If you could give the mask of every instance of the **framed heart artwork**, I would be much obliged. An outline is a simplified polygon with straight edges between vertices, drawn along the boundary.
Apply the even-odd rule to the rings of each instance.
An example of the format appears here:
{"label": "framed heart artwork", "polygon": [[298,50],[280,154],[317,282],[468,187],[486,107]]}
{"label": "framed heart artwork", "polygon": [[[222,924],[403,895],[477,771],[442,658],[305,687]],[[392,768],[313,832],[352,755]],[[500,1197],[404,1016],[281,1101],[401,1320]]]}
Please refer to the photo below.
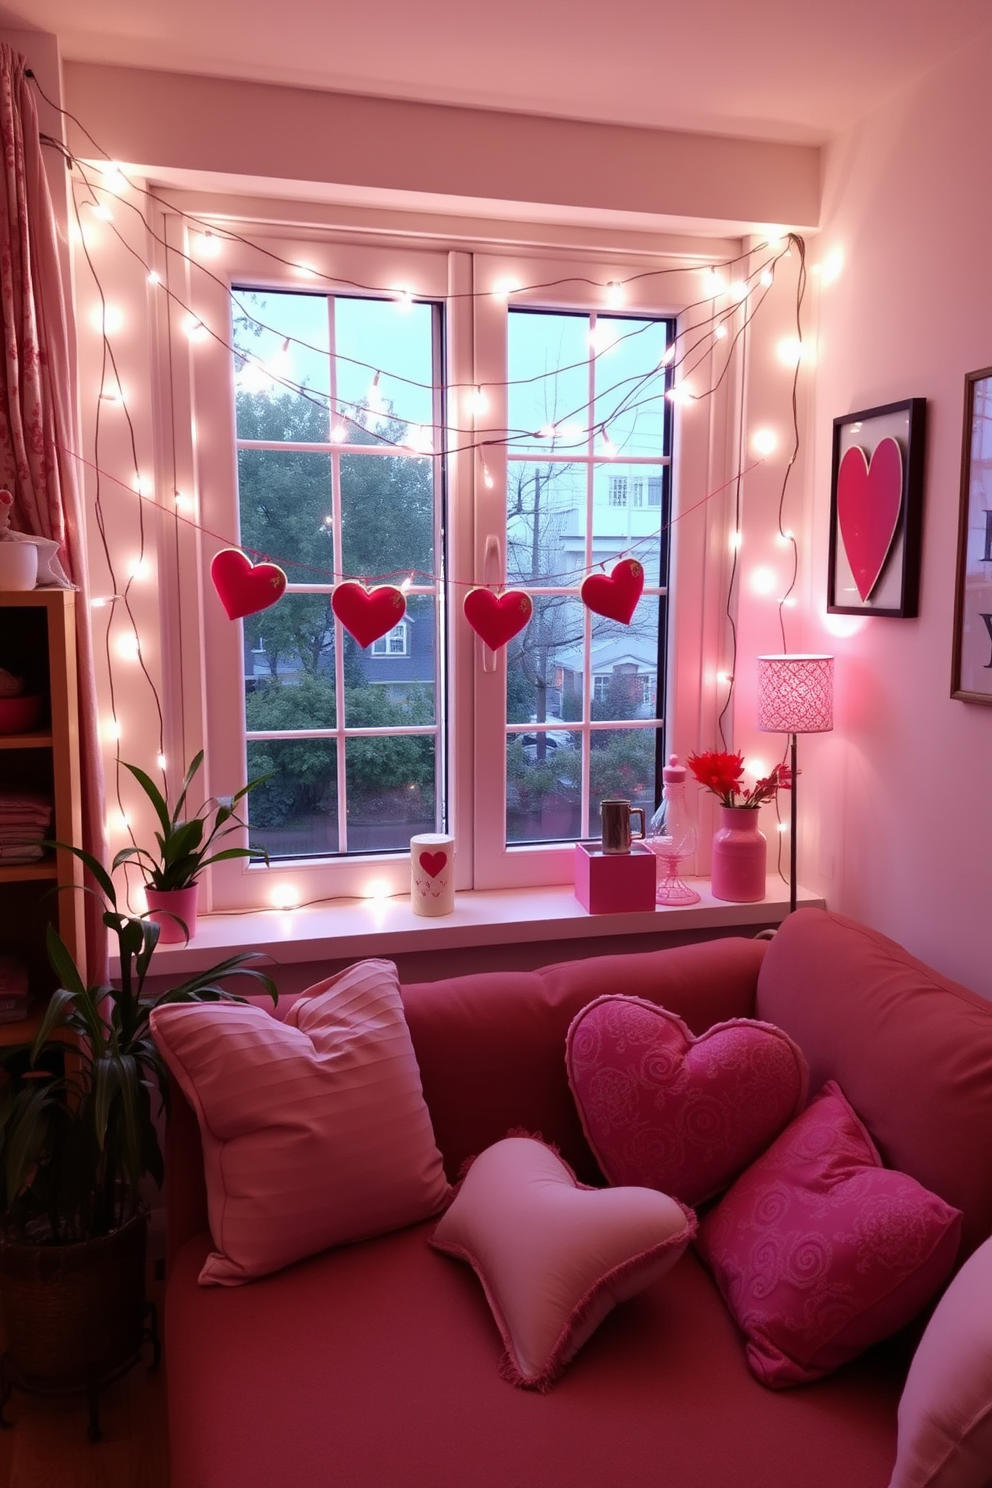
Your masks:
{"label": "framed heart artwork", "polygon": [[925,446],[926,399],[914,398],[834,419],[833,428],[827,607],[830,613],[910,618],[918,615]]}
{"label": "framed heart artwork", "polygon": [[992,705],[992,367],[965,375],[965,387],[961,490],[952,666],[951,697],[964,701]]}

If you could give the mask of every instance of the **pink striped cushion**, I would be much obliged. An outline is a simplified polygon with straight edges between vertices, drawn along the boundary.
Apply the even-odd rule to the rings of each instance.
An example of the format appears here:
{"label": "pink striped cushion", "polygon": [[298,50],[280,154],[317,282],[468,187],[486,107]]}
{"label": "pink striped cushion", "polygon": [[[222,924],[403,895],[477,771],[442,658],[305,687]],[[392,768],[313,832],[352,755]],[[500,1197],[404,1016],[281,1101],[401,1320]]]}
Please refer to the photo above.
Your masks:
{"label": "pink striped cushion", "polygon": [[390,962],[369,959],[309,989],[281,1023],[260,1008],[232,1003],[163,1006],[151,1013],[152,1035],[172,1075],[197,1114],[202,1136],[210,1226],[215,1248],[200,1272],[201,1284],[236,1285],[269,1273],[333,1245],[377,1235],[424,1219],[443,1208],[449,1193],[421,1086],[420,1077],[400,998],[396,969]]}

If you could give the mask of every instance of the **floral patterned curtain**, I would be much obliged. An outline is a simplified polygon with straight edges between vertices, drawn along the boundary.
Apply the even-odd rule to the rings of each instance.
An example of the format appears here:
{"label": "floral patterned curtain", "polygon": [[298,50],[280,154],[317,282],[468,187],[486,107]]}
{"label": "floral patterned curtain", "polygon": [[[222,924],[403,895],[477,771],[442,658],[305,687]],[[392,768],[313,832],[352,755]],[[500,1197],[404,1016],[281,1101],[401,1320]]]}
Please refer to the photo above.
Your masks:
{"label": "floral patterned curtain", "polygon": [[[0,43],[0,140],[3,150],[0,207],[0,483],[14,494],[12,528],[59,541],[61,563],[74,584],[85,594],[84,519],[72,451],[78,448],[65,295],[60,270],[55,221],[42,152],[36,106],[24,56]],[[96,725],[96,701],[88,607],[84,601],[76,609],[82,778],[82,846],[106,862],[103,785]],[[91,983],[106,976],[106,936],[95,896],[86,895],[87,974]]]}

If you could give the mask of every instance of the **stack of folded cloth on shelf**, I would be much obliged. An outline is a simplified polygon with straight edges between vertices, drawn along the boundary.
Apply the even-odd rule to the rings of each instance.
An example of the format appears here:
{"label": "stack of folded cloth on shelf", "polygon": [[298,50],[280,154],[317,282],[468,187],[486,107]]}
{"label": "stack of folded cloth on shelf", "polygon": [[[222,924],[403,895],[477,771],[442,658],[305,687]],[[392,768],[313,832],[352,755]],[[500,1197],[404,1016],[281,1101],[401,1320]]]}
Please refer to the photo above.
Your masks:
{"label": "stack of folded cloth on shelf", "polygon": [[46,854],[41,841],[48,835],[52,816],[52,800],[42,792],[21,788],[13,789],[0,789],[0,864],[33,862]]}

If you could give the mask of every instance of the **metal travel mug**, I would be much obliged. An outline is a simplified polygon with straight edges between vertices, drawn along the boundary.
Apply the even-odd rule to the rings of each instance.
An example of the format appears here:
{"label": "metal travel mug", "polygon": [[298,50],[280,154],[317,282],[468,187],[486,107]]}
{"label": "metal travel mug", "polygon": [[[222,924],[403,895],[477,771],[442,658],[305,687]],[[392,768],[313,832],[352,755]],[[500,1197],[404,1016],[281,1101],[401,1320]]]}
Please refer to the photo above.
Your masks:
{"label": "metal travel mug", "polygon": [[[610,798],[601,801],[602,851],[606,854],[629,854],[632,840],[643,840],[645,836],[645,814],[643,808],[633,807],[627,799]],[[640,816],[640,833],[632,833],[631,819],[634,816]]]}

